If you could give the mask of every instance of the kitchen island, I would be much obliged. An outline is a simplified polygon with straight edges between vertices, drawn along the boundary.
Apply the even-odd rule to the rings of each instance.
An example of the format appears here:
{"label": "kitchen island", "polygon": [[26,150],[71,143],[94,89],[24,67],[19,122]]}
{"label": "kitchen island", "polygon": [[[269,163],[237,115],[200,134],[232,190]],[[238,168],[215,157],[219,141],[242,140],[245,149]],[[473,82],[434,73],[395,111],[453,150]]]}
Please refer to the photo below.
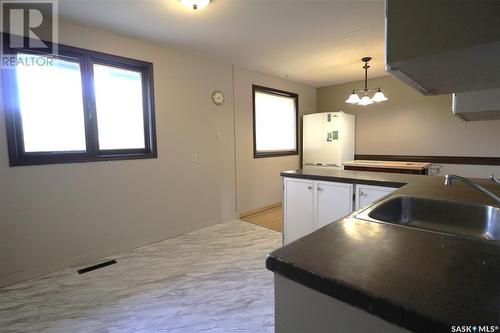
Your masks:
{"label": "kitchen island", "polygon": [[[365,331],[382,332],[451,332],[454,326],[475,326],[491,330],[483,332],[495,332],[500,322],[500,244],[497,240],[474,239],[387,223],[370,222],[356,217],[376,202],[270,253],[266,261],[267,268],[275,273],[276,332],[361,332]],[[461,183],[455,183],[450,187],[445,187],[443,177],[334,170],[296,170],[282,173],[282,177],[399,187],[387,197],[410,196],[494,206],[496,215],[500,206],[482,193]],[[476,181],[496,194],[500,194],[500,186],[485,179]]]}

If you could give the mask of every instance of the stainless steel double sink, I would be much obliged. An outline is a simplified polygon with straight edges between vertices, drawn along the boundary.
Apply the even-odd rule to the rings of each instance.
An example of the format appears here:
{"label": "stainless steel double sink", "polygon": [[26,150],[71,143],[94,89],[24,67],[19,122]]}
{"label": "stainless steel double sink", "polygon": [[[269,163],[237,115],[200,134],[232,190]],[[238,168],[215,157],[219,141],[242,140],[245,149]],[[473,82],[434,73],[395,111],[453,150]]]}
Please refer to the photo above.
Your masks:
{"label": "stainless steel double sink", "polygon": [[368,208],[356,215],[356,218],[374,222],[390,223],[398,225],[465,237],[487,240],[500,240],[500,208],[487,205],[478,205],[419,197],[399,195],[400,196],[391,196]]}

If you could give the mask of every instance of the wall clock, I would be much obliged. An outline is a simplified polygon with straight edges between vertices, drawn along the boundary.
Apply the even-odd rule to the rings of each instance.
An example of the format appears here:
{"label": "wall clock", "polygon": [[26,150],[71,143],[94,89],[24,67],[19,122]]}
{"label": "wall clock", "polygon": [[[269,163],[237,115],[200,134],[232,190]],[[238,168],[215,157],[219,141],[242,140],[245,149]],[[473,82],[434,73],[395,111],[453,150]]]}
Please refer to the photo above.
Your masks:
{"label": "wall clock", "polygon": [[212,100],[214,104],[218,105],[222,105],[224,102],[224,98],[225,100],[223,93],[220,91],[217,90],[212,93]]}

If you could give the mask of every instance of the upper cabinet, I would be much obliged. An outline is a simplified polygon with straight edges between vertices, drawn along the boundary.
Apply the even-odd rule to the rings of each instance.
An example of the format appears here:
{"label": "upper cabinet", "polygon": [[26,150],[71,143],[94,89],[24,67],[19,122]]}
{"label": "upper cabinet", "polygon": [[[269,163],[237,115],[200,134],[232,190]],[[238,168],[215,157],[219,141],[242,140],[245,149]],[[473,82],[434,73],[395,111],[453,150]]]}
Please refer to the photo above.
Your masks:
{"label": "upper cabinet", "polygon": [[435,95],[466,92],[496,88],[500,88],[500,67],[498,63],[500,56],[500,0],[424,0],[414,1],[386,0],[386,68],[388,72],[426,95]]}

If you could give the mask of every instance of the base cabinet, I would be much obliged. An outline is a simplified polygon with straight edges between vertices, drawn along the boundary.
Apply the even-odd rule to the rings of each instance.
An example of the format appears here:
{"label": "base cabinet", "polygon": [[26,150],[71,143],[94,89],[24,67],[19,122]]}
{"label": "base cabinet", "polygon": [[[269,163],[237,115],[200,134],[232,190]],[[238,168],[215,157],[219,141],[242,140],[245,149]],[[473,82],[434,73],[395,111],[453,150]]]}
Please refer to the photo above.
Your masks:
{"label": "base cabinet", "polygon": [[287,244],[339,219],[348,215],[353,212],[353,209],[359,209],[379,199],[395,190],[395,188],[357,184],[342,183],[295,178],[284,178],[284,195],[283,206],[284,228],[284,244]]}
{"label": "base cabinet", "polygon": [[353,185],[351,184],[327,182],[316,182],[316,205],[317,219],[316,228],[320,228],[349,214],[353,211]]}
{"label": "base cabinet", "polygon": [[284,243],[287,244],[312,232],[317,229],[322,227],[351,213],[353,206],[353,185],[351,184],[329,182],[290,178],[284,178]]}
{"label": "base cabinet", "polygon": [[286,244],[308,234],[314,230],[314,189],[313,191],[314,182],[309,180],[295,179],[286,179],[284,183],[284,201],[283,205],[284,221],[284,243]]}
{"label": "base cabinet", "polygon": [[409,333],[410,331],[382,319],[365,311],[329,296],[316,291],[280,275],[276,273],[274,274],[275,296],[275,333],[302,333],[306,332],[331,333],[357,333],[372,332],[395,333]]}
{"label": "base cabinet", "polygon": [[396,190],[396,188],[384,187],[380,186],[366,185],[356,184],[355,207],[356,211],[357,210],[374,202],[378,200]]}

